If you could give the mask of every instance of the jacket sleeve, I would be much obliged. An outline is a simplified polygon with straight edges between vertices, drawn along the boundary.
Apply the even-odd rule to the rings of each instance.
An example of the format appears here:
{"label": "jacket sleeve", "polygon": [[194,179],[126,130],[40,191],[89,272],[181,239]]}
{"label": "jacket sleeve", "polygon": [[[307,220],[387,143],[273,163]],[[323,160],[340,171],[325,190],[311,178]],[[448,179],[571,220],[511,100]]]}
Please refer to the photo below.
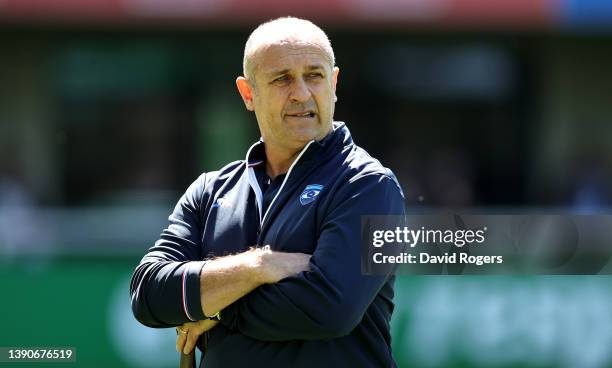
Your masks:
{"label": "jacket sleeve", "polygon": [[298,339],[327,339],[347,335],[360,323],[367,309],[387,280],[389,275],[366,276],[361,273],[361,215],[403,215],[405,210],[403,194],[396,180],[386,175],[371,174],[357,179],[335,195],[339,200],[338,204],[329,211],[323,223],[317,246],[310,262],[310,270],[282,280],[275,284],[264,285],[229,306],[221,312],[221,323],[250,337],[265,341],[280,341]]}
{"label": "jacket sleeve", "polygon": [[137,320],[143,324],[152,327],[168,327],[180,325],[186,322],[204,319],[200,298],[200,272],[203,265],[201,250],[201,244],[202,224],[200,212],[204,197],[204,190],[206,179],[206,174],[202,174],[187,190],[177,204],[173,212],[169,217],[170,224],[162,233],[159,240],[147,252],[133,273],[130,286],[131,302],[133,313]]}

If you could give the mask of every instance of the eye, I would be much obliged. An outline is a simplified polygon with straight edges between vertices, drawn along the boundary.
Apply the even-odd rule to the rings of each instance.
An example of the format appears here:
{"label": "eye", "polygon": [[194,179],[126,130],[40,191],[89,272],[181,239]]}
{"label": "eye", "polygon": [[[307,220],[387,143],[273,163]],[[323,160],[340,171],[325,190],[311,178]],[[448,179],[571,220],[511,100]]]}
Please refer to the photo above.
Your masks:
{"label": "eye", "polygon": [[314,73],[310,73],[306,76],[309,78],[323,78],[323,74],[319,72],[312,72]]}
{"label": "eye", "polygon": [[283,75],[276,78],[271,82],[276,83],[284,83],[288,81],[289,81],[289,76],[285,75]]}

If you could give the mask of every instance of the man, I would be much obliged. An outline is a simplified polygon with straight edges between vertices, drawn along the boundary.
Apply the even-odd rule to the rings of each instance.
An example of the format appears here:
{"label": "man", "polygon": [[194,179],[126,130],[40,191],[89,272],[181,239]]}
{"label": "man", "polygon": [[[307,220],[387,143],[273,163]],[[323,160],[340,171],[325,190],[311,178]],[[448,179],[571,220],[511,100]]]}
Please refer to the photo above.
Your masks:
{"label": "man", "polygon": [[309,21],[293,18],[282,18],[260,25],[250,36],[245,47],[243,75],[235,83],[247,109],[255,113],[262,139],[249,148],[244,161],[233,162],[218,171],[202,174],[187,190],[169,218],[170,224],[136,269],[131,282],[132,305],[135,316],[143,324],[154,327],[178,326],[177,349],[190,352],[198,340],[204,352],[201,363],[208,368],[257,366],[274,367],[395,367],[391,353],[389,323],[393,307],[393,275],[366,276],[361,273],[361,215],[404,214],[404,197],[393,173],[354,144],[345,123],[333,122],[336,86],[339,70],[335,65],[333,50],[325,33]]}

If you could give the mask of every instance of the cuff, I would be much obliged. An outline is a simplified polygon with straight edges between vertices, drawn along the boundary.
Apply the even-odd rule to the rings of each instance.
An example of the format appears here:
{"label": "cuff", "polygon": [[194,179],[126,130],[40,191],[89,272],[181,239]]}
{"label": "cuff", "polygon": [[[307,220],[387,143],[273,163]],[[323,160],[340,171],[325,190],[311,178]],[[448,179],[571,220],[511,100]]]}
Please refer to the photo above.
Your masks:
{"label": "cuff", "polygon": [[200,286],[200,275],[202,267],[207,262],[203,261],[196,262],[190,262],[185,265],[182,276],[182,308],[187,318],[191,321],[196,321],[206,319],[204,315],[201,303]]}

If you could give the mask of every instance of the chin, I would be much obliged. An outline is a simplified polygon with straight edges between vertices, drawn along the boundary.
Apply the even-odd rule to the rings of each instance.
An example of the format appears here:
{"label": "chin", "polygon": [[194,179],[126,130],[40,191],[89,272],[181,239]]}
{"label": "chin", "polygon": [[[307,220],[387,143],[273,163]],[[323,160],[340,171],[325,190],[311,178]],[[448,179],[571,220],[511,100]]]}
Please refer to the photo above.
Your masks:
{"label": "chin", "polygon": [[293,134],[295,140],[299,141],[304,143],[304,144],[312,140],[318,140],[321,133],[319,129],[307,128],[306,129],[302,129],[298,131]]}

